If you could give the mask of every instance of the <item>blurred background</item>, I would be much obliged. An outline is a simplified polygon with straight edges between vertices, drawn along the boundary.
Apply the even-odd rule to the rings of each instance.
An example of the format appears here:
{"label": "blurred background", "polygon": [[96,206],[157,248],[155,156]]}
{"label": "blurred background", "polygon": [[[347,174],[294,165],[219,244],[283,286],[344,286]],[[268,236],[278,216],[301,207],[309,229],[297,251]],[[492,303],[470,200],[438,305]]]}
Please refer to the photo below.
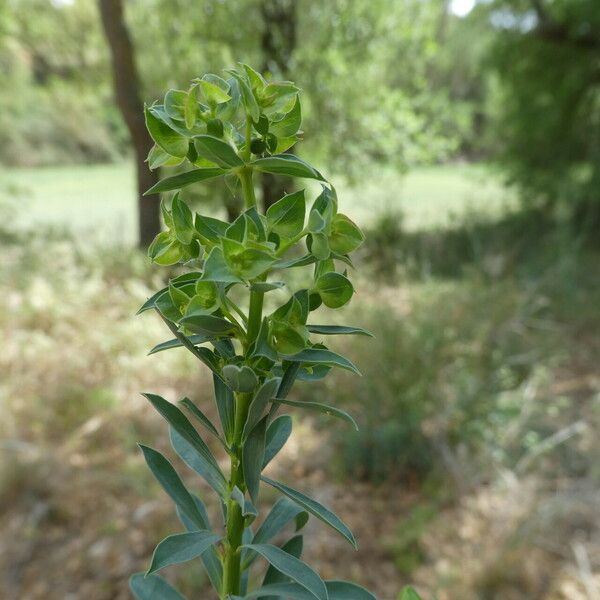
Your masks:
{"label": "blurred background", "polygon": [[[168,279],[168,269],[151,267],[142,248],[159,228],[157,198],[141,201],[138,190],[153,184],[143,161],[150,145],[143,128],[141,107],[172,88],[187,88],[190,78],[244,61],[278,78],[291,78],[303,88],[305,141],[295,149],[337,184],[341,207],[368,233],[353,276],[357,293],[342,320],[374,331],[376,339],[339,340],[336,347],[362,367],[363,379],[337,372],[321,384],[298,384],[295,399],[326,398],[354,413],[362,428],[358,434],[328,419],[295,414],[295,434],[272,471],[335,509],[355,530],[361,547],[357,553],[314,522],[306,555],[324,575],[355,579],[376,592],[380,600],[396,600],[402,585],[413,583],[428,600],[598,600],[600,596],[600,234],[600,1],[591,0],[0,0],[0,548],[0,597],[10,600],[107,600],[128,598],[127,577],[145,566],[159,536],[178,530],[171,505],[148,471],[136,446],[137,440],[166,450],[165,425],[138,394],[150,390],[173,400],[185,394],[209,408],[212,391],[208,374],[180,349],[146,358],[147,350],[166,337],[163,325],[152,315],[133,316],[141,302]],[[221,216],[236,214],[235,200],[224,187],[195,185],[185,198],[199,210]],[[210,598],[200,569],[178,568],[166,573],[191,598]],[[260,182],[263,200],[278,198],[287,182],[268,178]]]}

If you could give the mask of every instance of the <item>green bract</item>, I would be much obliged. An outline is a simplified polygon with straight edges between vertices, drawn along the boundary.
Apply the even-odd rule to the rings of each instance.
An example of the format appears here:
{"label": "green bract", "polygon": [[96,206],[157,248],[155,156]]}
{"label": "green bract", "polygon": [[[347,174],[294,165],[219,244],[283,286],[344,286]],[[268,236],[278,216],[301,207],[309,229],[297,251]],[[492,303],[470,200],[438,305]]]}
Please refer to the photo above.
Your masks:
{"label": "green bract", "polygon": [[[348,255],[363,243],[363,232],[347,217],[339,212],[336,191],[318,170],[295,155],[284,153],[300,139],[301,113],[299,90],[293,83],[268,81],[245,64],[221,77],[210,73],[193,81],[188,91],[168,90],[162,103],[145,108],[146,124],[156,144],[147,159],[150,169],[190,163],[185,172],[162,179],[150,192],[176,191],[169,202],[164,199],[161,207],[165,228],[150,245],[149,256],[157,265],[182,265],[188,269],[146,301],[139,312],[155,309],[174,336],[151,350],[151,354],[183,346],[212,371],[219,425],[212,423],[203,410],[185,397],[178,406],[154,394],[144,395],[169,424],[171,445],[181,460],[210,484],[223,508],[223,524],[210,524],[203,501],[189,491],[169,461],[157,450],[141,446],[149,467],[176,506],[183,530],[163,540],[157,547],[145,578],[139,573],[131,578],[131,590],[139,600],[183,597],[155,572],[167,566],[200,558],[221,600],[267,597],[330,600],[372,600],[374,596],[356,584],[322,580],[316,571],[301,560],[302,536],[298,533],[311,514],[355,546],[354,534],[332,511],[290,485],[264,477],[263,471],[284,446],[292,431],[291,417],[277,413],[291,406],[323,413],[356,425],[349,413],[320,402],[300,402],[286,398],[296,380],[320,379],[335,367],[359,373],[351,361],[322,345],[324,335],[371,334],[352,326],[310,324],[309,316],[321,306],[337,309],[350,301],[355,290],[345,269],[351,262]],[[193,213],[178,193],[183,187],[224,176],[239,182],[246,209],[231,223]],[[252,176],[259,171],[321,181],[322,190],[312,202],[303,188],[285,195],[263,214],[257,207]],[[284,287],[282,270],[303,267],[311,270],[314,282],[305,289],[292,290],[287,300],[267,312],[263,307],[265,294]],[[261,481],[283,495],[255,533],[251,525],[257,517]],[[230,470],[226,475],[193,423],[218,440],[230,457]],[[245,573],[258,556],[271,563],[260,586],[250,591]],[[279,547],[272,540],[291,524],[290,537]]]}

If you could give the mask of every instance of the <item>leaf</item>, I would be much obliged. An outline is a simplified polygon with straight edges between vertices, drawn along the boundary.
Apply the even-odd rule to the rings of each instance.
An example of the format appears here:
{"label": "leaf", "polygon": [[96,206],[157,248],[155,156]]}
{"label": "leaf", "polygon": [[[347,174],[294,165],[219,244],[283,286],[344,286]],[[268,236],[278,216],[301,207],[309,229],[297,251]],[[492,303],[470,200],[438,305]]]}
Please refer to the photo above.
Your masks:
{"label": "leaf", "polygon": [[350,424],[358,431],[359,429],[357,423],[350,414],[343,410],[335,407],[315,402],[286,400],[277,400],[278,403],[295,407],[316,410],[322,413],[340,418]]}
{"label": "leaf", "polygon": [[189,146],[189,140],[172,129],[165,123],[159,119],[145,107],[144,112],[145,116],[146,126],[153,140],[166,152],[170,155],[175,157],[184,158],[187,154]]}
{"label": "leaf", "polygon": [[292,420],[290,416],[286,415],[282,415],[273,420],[268,426],[265,437],[265,450],[262,468],[264,469],[279,452],[288,440],[292,430]]}
{"label": "leaf", "polygon": [[215,397],[216,404],[226,441],[231,444],[233,438],[235,414],[235,403],[233,393],[220,378],[215,375],[213,377]]}
{"label": "leaf", "polygon": [[275,261],[275,257],[264,251],[250,247],[246,247],[238,241],[224,237],[221,242],[226,263],[232,273],[246,279],[252,279],[264,273]]}
{"label": "leaf", "polygon": [[253,550],[262,556],[279,571],[290,578],[311,593],[314,598],[321,600],[328,600],[328,594],[324,583],[317,573],[304,562],[281,549],[275,546],[268,544],[248,544],[243,547]]}
{"label": "leaf", "polygon": [[[258,530],[253,537],[252,542],[256,544],[268,542],[276,536],[283,528],[300,515],[306,514],[305,510],[294,502],[284,496],[276,502]],[[249,555],[246,559],[245,564],[245,568],[251,564],[253,558]]]}
{"label": "leaf", "polygon": [[271,124],[270,131],[280,138],[286,138],[295,135],[298,131],[300,129],[302,117],[301,112],[301,105],[299,97],[297,96],[292,110],[285,115],[282,119]]}
{"label": "leaf", "polygon": [[258,121],[260,114],[260,109],[252,90],[245,77],[234,71],[230,71],[233,76],[237,79],[240,89],[242,100],[247,113],[254,121]]}
{"label": "leaf", "polygon": [[150,151],[147,158],[148,167],[150,170],[154,170],[162,166],[176,166],[181,164],[185,159],[185,157],[177,157],[172,156],[166,152],[159,146],[155,144]]}
{"label": "leaf", "polygon": [[421,600],[421,598],[411,585],[403,588],[399,597],[399,600]]}
{"label": "leaf", "polygon": [[356,367],[350,360],[330,350],[318,348],[307,348],[296,354],[283,357],[288,361],[315,364],[321,364],[333,367],[339,367],[353,372],[360,375],[360,371]]}
{"label": "leaf", "polygon": [[242,160],[228,143],[216,137],[208,135],[196,135],[194,138],[194,145],[199,156],[207,159],[225,169],[229,169],[242,166],[244,164]]}
{"label": "leaf", "polygon": [[194,333],[217,337],[222,337],[233,333],[236,328],[234,324],[227,320],[213,315],[195,314],[191,314],[180,319],[180,324]]}
{"label": "leaf", "polygon": [[200,215],[196,215],[195,224],[195,229],[204,241],[208,241],[212,244],[218,244],[220,240],[225,234],[225,232],[229,226],[229,223],[208,216]]}
{"label": "leaf", "polygon": [[166,92],[164,99],[164,111],[171,119],[180,120],[178,121],[184,120],[185,107],[188,95],[186,91],[171,89]]}
{"label": "leaf", "polygon": [[359,227],[345,215],[338,214],[333,217],[329,239],[329,244],[332,251],[343,255],[355,251],[364,241],[365,237]]}
{"label": "leaf", "polygon": [[374,337],[372,333],[367,330],[361,328],[349,326],[328,325],[312,324],[307,324],[307,328],[309,332],[324,335],[353,335],[351,334],[364,335],[370,337]]}
{"label": "leaf", "polygon": [[245,439],[250,432],[263,416],[265,409],[269,403],[271,401],[275,398],[275,394],[280,382],[280,378],[271,378],[263,383],[263,384],[256,392],[250,404],[248,415],[244,428],[242,438]]}
{"label": "leaf", "polygon": [[325,260],[329,258],[331,253],[329,246],[328,240],[327,236],[323,233],[313,233],[307,238],[310,249],[310,252],[319,260]]}
{"label": "leaf", "polygon": [[280,386],[277,393],[277,399],[284,399],[289,393],[297,376],[300,367],[299,363],[292,362],[287,365],[284,371]]}
{"label": "leaf", "polygon": [[221,539],[221,537],[209,531],[200,531],[178,534],[169,536],[160,542],[154,551],[151,563],[147,573],[149,575],[167,566],[189,561],[200,556]]}
{"label": "leaf", "polygon": [[242,459],[245,482],[254,505],[258,504],[258,498],[261,472],[264,461],[265,447],[265,438],[267,422],[268,417],[264,417],[250,432],[243,446]]}
{"label": "leaf", "polygon": [[207,429],[215,436],[219,439],[221,439],[217,429],[207,416],[187,397],[181,400],[180,403],[187,408],[190,413]]}
{"label": "leaf", "polygon": [[[211,82],[204,79],[198,81],[203,94],[209,106],[214,106],[228,101],[232,98],[225,90]],[[223,83],[227,84],[223,80]]]}
{"label": "leaf", "polygon": [[223,283],[241,283],[244,281],[233,273],[230,269],[225,259],[222,248],[216,245],[211,251],[204,264],[204,270],[203,279],[207,281],[213,281]]}
{"label": "leaf", "polygon": [[266,213],[267,221],[269,228],[283,238],[292,238],[301,232],[304,226],[305,214],[305,199],[304,190],[300,190],[294,193],[286,195],[269,207]]}
{"label": "leaf", "polygon": [[325,181],[324,177],[314,168],[293,154],[281,154],[275,156],[257,159],[250,164],[259,171],[290,176],[294,177],[307,178]]}
{"label": "leaf", "polygon": [[229,365],[225,365],[222,370],[223,377],[230,388],[237,392],[248,393],[253,391],[258,385],[259,381],[254,371],[247,365],[238,366],[238,365],[231,364]]}
{"label": "leaf", "polygon": [[[286,600],[312,600],[313,596],[303,588],[295,583],[284,582],[265,585],[261,588],[250,593],[245,596],[244,600],[251,600],[270,597],[277,598],[286,598]],[[325,581],[325,585],[328,593],[329,600],[376,600],[375,596],[362,587],[355,584],[343,581]]]}
{"label": "leaf", "polygon": [[206,525],[204,515],[201,514],[192,496],[185,487],[177,473],[170,463],[161,453],[154,449],[140,444],[145,459],[150,469],[163,488],[185,515],[201,530]]}
{"label": "leaf", "polygon": [[197,87],[194,84],[188,92],[185,103],[184,110],[185,124],[188,129],[192,129],[194,126],[199,113],[196,92]]}
{"label": "leaf", "polygon": [[[179,339],[175,338],[159,344],[153,347],[148,354],[150,355],[170,349],[176,348],[183,347],[183,343]],[[194,345],[198,345],[213,340],[209,336],[197,334],[186,337]]]}
{"label": "leaf", "polygon": [[345,276],[340,273],[334,272],[330,272],[322,275],[317,279],[314,289],[318,292],[325,305],[331,308],[338,308],[350,301],[354,292],[354,289],[351,283]]}
{"label": "leaf", "polygon": [[171,445],[180,458],[193,470],[204,478],[220,497],[225,497],[227,485],[226,481],[212,454],[204,442],[201,440],[205,450],[201,452],[197,447],[191,443],[172,426],[170,432]]}
{"label": "leaf", "polygon": [[257,291],[263,293],[277,289],[280,289],[286,286],[285,282],[272,281],[274,282],[256,282],[250,285],[250,291]]}
{"label": "leaf", "polygon": [[315,500],[296,490],[280,482],[271,479],[263,475],[261,479],[291,499],[304,508],[310,513],[337,531],[349,542],[356,548],[357,547],[355,539],[349,528],[331,511]]}
{"label": "leaf", "polygon": [[306,266],[312,264],[316,261],[315,257],[309,254],[303,256],[290,258],[291,259],[284,259],[277,261],[272,265],[273,269],[286,269],[288,268]]}
{"label": "leaf", "polygon": [[218,177],[226,173],[226,170],[215,167],[209,167],[207,168],[201,168],[189,171],[170,177],[161,180],[144,193],[144,196],[183,188],[194,183]]}
{"label": "leaf", "polygon": [[129,578],[129,587],[137,600],[156,600],[160,598],[160,600],[187,600],[165,580],[161,577],[155,575],[147,576],[143,573],[138,573]]}

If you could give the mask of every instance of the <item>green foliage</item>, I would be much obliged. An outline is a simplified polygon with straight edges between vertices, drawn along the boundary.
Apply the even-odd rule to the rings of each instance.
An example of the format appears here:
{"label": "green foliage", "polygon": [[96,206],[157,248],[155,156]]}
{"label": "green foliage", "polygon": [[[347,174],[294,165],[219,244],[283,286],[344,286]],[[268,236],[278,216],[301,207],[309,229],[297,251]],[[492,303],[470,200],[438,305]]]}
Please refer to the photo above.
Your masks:
{"label": "green foliage", "polygon": [[[291,401],[286,398],[296,378],[322,378],[334,367],[359,373],[353,362],[312,339],[312,334],[370,334],[361,328],[308,324],[309,315],[322,305],[336,309],[348,303],[355,292],[346,272],[339,273],[340,265],[352,264],[348,255],[365,240],[360,229],[338,210],[336,191],[318,170],[295,156],[283,153],[277,132],[297,142],[301,114],[298,88],[289,82],[269,81],[243,63],[223,78],[212,74],[194,80],[188,91],[169,90],[161,103],[146,107],[146,124],[157,145],[150,154],[163,153],[162,165],[188,161],[191,170],[159,182],[159,189],[172,190],[220,176],[239,181],[247,209],[231,224],[193,213],[177,192],[169,207],[161,205],[166,230],[160,233],[149,248],[149,257],[158,265],[180,264],[188,269],[146,301],[139,312],[155,309],[175,337],[155,347],[151,354],[183,346],[212,371],[222,434],[201,409],[186,399],[180,403],[209,433],[220,440],[231,460],[229,476],[225,476],[212,452],[180,408],[155,394],[143,394],[170,425],[171,444],[178,457],[209,484],[223,504],[224,533],[213,533],[202,502],[190,493],[169,461],[156,450],[142,446],[148,466],[175,504],[187,532],[167,537],[157,546],[148,574],[165,566],[201,558],[221,600],[278,595],[321,600],[372,600],[372,595],[355,584],[324,580],[301,559],[302,536],[295,536],[280,548],[266,542],[294,519],[298,531],[312,514],[356,546],[352,532],[333,512],[305,494],[261,474],[264,468],[282,448],[291,433],[291,418],[276,413],[287,405],[323,412],[357,426],[347,411],[320,403]],[[323,188],[308,212],[304,189],[279,199],[264,215],[257,210],[253,184],[253,172],[267,172],[320,180]],[[263,295],[284,285],[268,278],[273,273],[300,265],[313,268],[313,285],[296,291],[270,314],[263,314]],[[261,480],[285,496],[277,502],[255,535],[250,526],[256,517]],[[167,584],[155,575],[143,580],[136,574],[130,584],[139,600],[148,600],[159,590],[177,597]],[[258,555],[271,563],[261,589],[248,593],[245,573]],[[231,294],[232,289],[247,291],[247,310],[240,302],[240,294]],[[306,249],[295,259],[302,241]]]}
{"label": "green foliage", "polygon": [[517,185],[528,203],[538,206],[560,206],[580,218],[578,224],[587,226],[590,232],[596,230],[600,219],[600,151],[595,141],[600,134],[600,88],[598,84],[598,62],[600,58],[600,5],[594,0],[543,0],[533,3],[510,0],[497,0],[484,9],[492,22],[499,21],[498,33],[489,53],[489,60],[498,75],[499,83],[493,91],[493,110],[497,117],[499,155],[510,181]]}

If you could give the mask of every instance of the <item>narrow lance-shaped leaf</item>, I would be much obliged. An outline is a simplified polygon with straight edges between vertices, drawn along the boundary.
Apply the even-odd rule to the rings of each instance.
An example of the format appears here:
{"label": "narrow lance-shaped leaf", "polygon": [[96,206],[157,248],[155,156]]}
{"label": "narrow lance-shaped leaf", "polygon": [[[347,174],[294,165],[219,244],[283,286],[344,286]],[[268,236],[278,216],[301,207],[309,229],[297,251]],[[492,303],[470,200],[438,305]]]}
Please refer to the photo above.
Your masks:
{"label": "narrow lance-shaped leaf", "polygon": [[313,167],[293,154],[281,154],[275,156],[259,159],[252,162],[251,165],[259,171],[302,178],[307,178],[325,181],[323,175]]}
{"label": "narrow lance-shaped leaf", "polygon": [[205,518],[198,509],[192,496],[185,487],[176,471],[168,460],[158,451],[146,446],[139,444],[145,459],[152,472],[163,488],[185,515],[190,519],[201,529],[205,526]]}
{"label": "narrow lance-shaped leaf", "polygon": [[[297,583],[276,583],[266,585],[246,595],[243,600],[252,600],[262,598],[273,598],[291,600],[312,600],[312,595]],[[360,586],[355,584],[343,581],[325,581],[325,585],[328,593],[329,600],[376,600],[375,596]],[[421,600],[416,597],[407,599],[409,600]],[[401,596],[400,600],[407,600]]]}
{"label": "narrow lance-shaped leaf", "polygon": [[159,543],[154,552],[147,574],[151,574],[167,566],[189,561],[200,556],[221,539],[221,537],[209,531],[202,531],[197,531],[173,535],[169,536]]}
{"label": "narrow lance-shaped leaf", "polygon": [[346,524],[330,510],[315,500],[296,490],[280,482],[276,481],[262,475],[261,479],[285,495],[304,508],[310,513],[337,531],[356,548],[356,542],[352,533]]}
{"label": "narrow lance-shaped leaf", "polygon": [[292,430],[292,418],[288,415],[283,415],[273,420],[269,425],[265,437],[265,450],[263,464],[263,470],[279,452],[288,440]]}
{"label": "narrow lance-shaped leaf", "polygon": [[180,189],[195,183],[215,178],[225,174],[227,170],[215,167],[207,167],[193,170],[163,179],[146,191],[143,195],[147,195]]}
{"label": "narrow lance-shaped leaf", "polygon": [[262,417],[267,406],[274,398],[280,382],[279,378],[271,378],[263,383],[263,384],[255,393],[250,405],[247,420],[243,432],[243,438],[246,438],[249,433]]}
{"label": "narrow lance-shaped leaf", "polygon": [[307,324],[307,328],[309,332],[324,335],[350,335],[354,334],[358,335],[362,335],[370,337],[374,337],[372,333],[367,330],[357,327],[347,326],[331,325]]}
{"label": "narrow lance-shaped leaf", "polygon": [[265,448],[265,438],[267,417],[264,417],[252,430],[245,442],[243,448],[242,458],[245,482],[251,498],[255,505],[258,504],[258,496],[260,481],[260,476],[264,460]]}
{"label": "narrow lance-shaped leaf", "polygon": [[154,575],[147,576],[143,573],[137,573],[130,578],[129,583],[129,587],[137,600],[156,600],[160,598],[162,600],[187,600],[176,590],[165,580],[162,577]]}
{"label": "narrow lance-shaped leaf", "polygon": [[256,552],[262,556],[278,570],[309,591],[312,596],[318,600],[328,600],[328,594],[324,583],[317,573],[305,563],[277,547],[269,544],[250,544],[245,547]]}
{"label": "narrow lance-shaped leaf", "polygon": [[330,350],[318,348],[308,348],[296,354],[292,355],[287,355],[284,357],[286,361],[313,364],[321,364],[334,367],[339,367],[353,372],[360,375],[360,371],[356,367],[350,360]]}
{"label": "narrow lance-shaped leaf", "polygon": [[281,404],[288,405],[294,407],[315,410],[324,414],[337,417],[347,422],[351,425],[358,431],[359,429],[357,424],[351,415],[342,409],[325,404],[307,401],[277,400]]}

